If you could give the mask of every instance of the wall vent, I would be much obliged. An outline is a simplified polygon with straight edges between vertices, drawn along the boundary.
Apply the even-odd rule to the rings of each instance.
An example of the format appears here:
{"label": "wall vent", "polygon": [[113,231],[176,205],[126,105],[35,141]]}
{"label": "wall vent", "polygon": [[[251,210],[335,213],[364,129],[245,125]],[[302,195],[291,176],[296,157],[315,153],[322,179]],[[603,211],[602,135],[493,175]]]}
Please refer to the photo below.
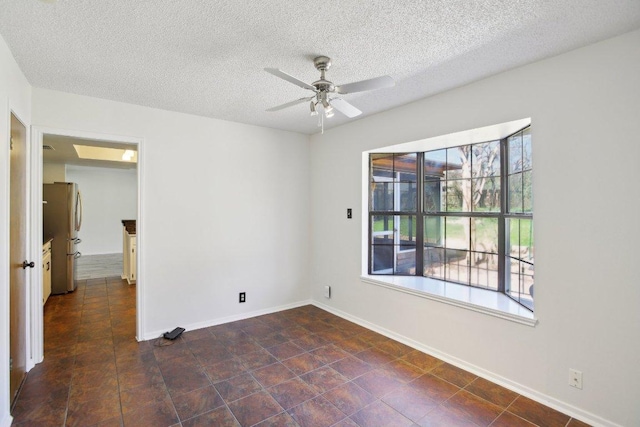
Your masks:
{"label": "wall vent", "polygon": [[55,151],[54,147],[50,145],[46,145],[46,144],[42,146],[43,150],[48,150]]}

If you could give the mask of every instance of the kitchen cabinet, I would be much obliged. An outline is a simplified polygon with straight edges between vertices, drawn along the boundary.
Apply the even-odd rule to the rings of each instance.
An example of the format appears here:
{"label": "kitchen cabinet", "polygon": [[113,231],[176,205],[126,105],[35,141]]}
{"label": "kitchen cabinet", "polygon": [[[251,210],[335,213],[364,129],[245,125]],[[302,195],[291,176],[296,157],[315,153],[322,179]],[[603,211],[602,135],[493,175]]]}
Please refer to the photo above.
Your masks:
{"label": "kitchen cabinet", "polygon": [[48,298],[51,294],[51,248],[52,238],[43,244],[42,255],[42,268],[43,298],[43,305],[45,304]]}

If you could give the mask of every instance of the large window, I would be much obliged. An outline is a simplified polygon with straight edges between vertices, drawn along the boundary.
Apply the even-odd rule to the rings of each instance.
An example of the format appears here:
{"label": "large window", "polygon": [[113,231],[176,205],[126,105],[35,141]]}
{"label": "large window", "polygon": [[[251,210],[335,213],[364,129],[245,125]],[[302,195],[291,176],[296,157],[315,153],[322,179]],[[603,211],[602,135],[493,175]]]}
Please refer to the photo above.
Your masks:
{"label": "large window", "polygon": [[533,275],[534,261],[531,142],[529,126],[504,139],[421,152],[405,153],[370,153],[369,252],[369,275],[416,275],[490,290],[503,293],[533,311]]}

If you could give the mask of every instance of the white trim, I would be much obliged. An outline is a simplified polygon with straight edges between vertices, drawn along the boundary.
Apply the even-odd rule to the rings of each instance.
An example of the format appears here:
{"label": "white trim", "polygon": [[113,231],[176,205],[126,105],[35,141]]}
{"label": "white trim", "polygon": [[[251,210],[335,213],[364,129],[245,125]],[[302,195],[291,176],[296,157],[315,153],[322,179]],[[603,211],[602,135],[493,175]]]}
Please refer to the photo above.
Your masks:
{"label": "white trim", "polygon": [[500,318],[533,327],[537,324],[538,320],[534,317],[533,313],[518,304],[505,295],[500,293],[488,290],[416,276],[383,276],[361,275],[362,282],[379,286],[451,305]]}
{"label": "white trim", "polygon": [[142,336],[144,332],[146,308],[145,304],[146,280],[145,259],[142,255],[145,249],[144,240],[145,233],[144,230],[143,210],[145,193],[144,188],[144,172],[146,164],[144,155],[146,151],[145,140],[141,137],[137,142],[138,151],[137,158],[137,207],[136,230],[136,316],[136,337]]}
{"label": "white trim", "polygon": [[[32,236],[30,240],[33,247],[32,259],[40,268],[36,270],[41,273],[43,236],[42,207],[42,134],[32,126],[31,131],[30,147],[32,155],[30,161],[30,186],[31,220],[29,226]],[[31,323],[33,327],[29,339],[32,351],[27,371],[43,360],[44,343],[43,330],[42,282],[42,274],[32,274],[32,282],[31,293],[33,302],[31,306]]]}
{"label": "white trim", "polygon": [[5,106],[7,114],[5,118],[6,132],[4,136],[6,143],[6,150],[0,154],[0,160],[5,159],[0,170],[4,170],[6,202],[6,206],[3,218],[5,218],[0,225],[2,229],[0,236],[6,236],[6,239],[0,239],[1,245],[4,250],[0,250],[0,252],[5,254],[0,262],[0,272],[4,276],[0,284],[7,284],[2,290],[2,294],[0,298],[0,314],[2,318],[0,325],[2,329],[2,333],[0,333],[0,349],[6,349],[0,351],[0,367],[3,371],[2,379],[6,379],[6,384],[2,384],[3,389],[0,393],[2,400],[0,403],[0,412],[3,416],[2,421],[2,427],[11,425],[12,418],[9,413],[11,401],[10,390],[10,373],[9,369],[10,353],[10,270],[10,196],[10,150],[9,146],[11,127],[11,104],[7,96]]}
{"label": "white trim", "polygon": [[312,304],[319,308],[397,341],[422,352],[440,359],[450,364],[465,370],[535,401],[550,407],[572,417],[594,426],[611,427],[623,427],[618,424],[589,412],[568,404],[518,383],[453,356],[396,333],[380,326],[324,304],[313,299]]}
{"label": "white trim", "polygon": [[8,413],[6,413],[4,417],[0,423],[0,427],[10,427],[12,423],[13,419],[13,417]]}
{"label": "white trim", "polygon": [[[74,130],[54,128],[35,125],[31,127],[32,133],[31,144],[33,152],[40,153],[33,161],[39,163],[42,157],[42,146],[44,134],[50,135],[65,136],[93,140],[132,144],[137,145],[138,152],[137,175],[137,183],[138,187],[137,196],[137,228],[138,248],[137,253],[138,271],[144,272],[143,262],[144,258],[141,254],[144,249],[144,245],[140,243],[143,239],[143,231],[142,211],[144,192],[142,187],[144,164],[143,156],[144,148],[144,139],[137,137],[89,132]],[[32,322],[36,327],[32,330],[33,335],[30,341],[34,343],[34,352],[32,356],[33,365],[42,361],[44,357],[43,350],[43,316],[42,303],[37,307],[36,302],[32,301]],[[142,335],[144,323],[144,274],[139,274],[136,283],[136,336]],[[42,248],[42,207],[40,202],[39,209],[33,209],[31,226],[34,232],[31,237],[32,246]],[[42,166],[39,165],[36,175],[32,169],[31,174],[32,181],[35,188],[31,203],[42,200]],[[37,280],[40,285],[33,293],[40,292],[40,299],[35,301],[41,301],[41,277]],[[41,249],[36,257],[42,262]]]}
{"label": "white trim", "polygon": [[[204,328],[255,317],[278,312],[307,305],[314,304],[310,299],[296,302],[275,307],[248,312],[207,321],[194,323],[183,326],[186,331],[190,331]],[[155,339],[161,336],[166,330],[156,331],[150,332],[145,335],[143,340],[148,340]]]}
{"label": "white trim", "polygon": [[407,153],[419,151],[424,151],[424,145],[428,145],[430,150],[444,148],[448,148],[456,146],[501,139],[516,132],[521,129],[531,124],[531,118],[525,118],[477,128],[441,135],[426,138],[378,148],[366,151],[366,153]]}

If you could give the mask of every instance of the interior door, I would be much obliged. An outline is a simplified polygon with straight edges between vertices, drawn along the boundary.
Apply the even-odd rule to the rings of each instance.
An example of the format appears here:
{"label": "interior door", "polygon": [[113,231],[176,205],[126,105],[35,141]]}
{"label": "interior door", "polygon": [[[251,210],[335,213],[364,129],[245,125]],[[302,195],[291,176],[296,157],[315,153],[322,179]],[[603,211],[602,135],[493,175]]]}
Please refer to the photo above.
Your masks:
{"label": "interior door", "polygon": [[12,403],[15,399],[16,393],[26,374],[26,361],[27,271],[23,264],[27,259],[27,197],[26,174],[27,163],[26,146],[26,127],[11,113],[10,170],[10,355],[11,359],[10,376],[10,394]]}

